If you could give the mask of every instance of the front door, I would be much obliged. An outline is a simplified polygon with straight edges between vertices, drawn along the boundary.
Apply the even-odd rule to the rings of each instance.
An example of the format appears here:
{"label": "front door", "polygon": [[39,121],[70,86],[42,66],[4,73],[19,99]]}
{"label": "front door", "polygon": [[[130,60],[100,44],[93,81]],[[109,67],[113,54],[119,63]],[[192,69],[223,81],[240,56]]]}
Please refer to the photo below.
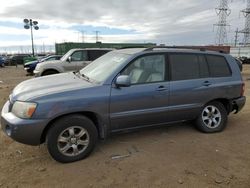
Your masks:
{"label": "front door", "polygon": [[131,80],[131,87],[112,87],[111,91],[110,112],[110,117],[112,129],[113,131],[151,125],[158,124],[165,122],[167,118],[167,113],[169,93],[169,83],[170,82],[166,81],[167,75],[165,60],[165,54],[158,54],[152,55],[142,56],[138,58],[131,62],[127,68],[121,72],[121,75],[129,75]]}
{"label": "front door", "polygon": [[[71,56],[71,60],[69,61],[61,62],[63,63],[63,67],[65,71],[75,71],[79,70],[80,63],[81,65],[83,62],[83,58],[86,58],[83,55],[83,51],[81,50],[77,50],[79,51],[75,51],[71,54],[70,58]],[[86,51],[85,52],[86,54]]]}
{"label": "front door", "polygon": [[76,70],[78,71],[85,67],[86,66],[91,62],[89,59],[88,54],[88,50],[82,50],[81,53],[81,60],[80,58],[77,62],[76,60]]}

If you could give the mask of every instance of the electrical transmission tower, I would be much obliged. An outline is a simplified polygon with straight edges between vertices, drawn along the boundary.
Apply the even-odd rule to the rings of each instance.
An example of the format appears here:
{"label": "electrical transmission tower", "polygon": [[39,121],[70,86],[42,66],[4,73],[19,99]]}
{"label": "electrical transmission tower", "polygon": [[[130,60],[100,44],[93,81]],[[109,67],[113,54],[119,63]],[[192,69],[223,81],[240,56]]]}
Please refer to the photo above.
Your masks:
{"label": "electrical transmission tower", "polygon": [[213,25],[217,27],[215,43],[218,45],[223,45],[227,43],[227,28],[229,25],[227,23],[227,17],[230,15],[231,11],[228,6],[228,0],[220,0],[220,4],[219,7],[216,8],[216,13],[219,17],[219,21],[215,24]]}
{"label": "electrical transmission tower", "polygon": [[250,0],[247,0],[247,8],[241,11],[244,15],[246,17],[245,22],[245,27],[244,29],[239,32],[244,34],[243,42],[245,46],[248,44],[250,44]]}

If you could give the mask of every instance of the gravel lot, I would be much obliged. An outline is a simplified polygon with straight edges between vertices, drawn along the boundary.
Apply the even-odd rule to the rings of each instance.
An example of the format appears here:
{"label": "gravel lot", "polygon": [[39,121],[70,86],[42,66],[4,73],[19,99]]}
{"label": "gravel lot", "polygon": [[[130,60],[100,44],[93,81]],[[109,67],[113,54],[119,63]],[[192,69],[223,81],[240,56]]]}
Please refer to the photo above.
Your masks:
{"label": "gravel lot", "polygon": [[[246,106],[239,114],[235,115],[231,114],[228,120],[228,125],[224,132],[215,134],[204,134],[195,130],[192,124],[180,124],[137,131],[130,133],[125,133],[113,136],[105,141],[100,141],[92,154],[87,159],[77,162],[69,164],[60,164],[53,160],[49,155],[44,145],[37,147],[20,144],[12,140],[0,132],[0,187],[140,187],[144,188],[151,187],[236,187],[238,188],[250,186],[250,101],[247,100]],[[11,91],[17,84],[24,80],[32,78],[31,76],[27,76],[21,66],[17,68],[11,67],[0,68],[0,109],[8,98]],[[250,98],[250,65],[244,65],[243,74],[246,85],[246,90],[245,95]],[[114,158],[118,155],[123,156],[122,158]]]}

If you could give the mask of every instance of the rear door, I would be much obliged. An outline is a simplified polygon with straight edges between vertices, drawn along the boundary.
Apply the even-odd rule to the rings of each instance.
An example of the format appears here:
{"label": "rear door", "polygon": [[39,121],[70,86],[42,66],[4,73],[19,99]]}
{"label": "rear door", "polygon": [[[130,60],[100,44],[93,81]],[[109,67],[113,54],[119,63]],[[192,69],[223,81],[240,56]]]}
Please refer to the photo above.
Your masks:
{"label": "rear door", "polygon": [[108,52],[110,51],[108,50],[90,50],[89,49],[88,54],[89,61],[93,61],[98,58],[107,53]]}
{"label": "rear door", "polygon": [[206,55],[206,59],[208,63],[209,70],[211,83],[213,83],[210,87],[210,96],[215,99],[218,98],[227,98],[229,99],[238,95],[241,87],[241,81],[237,82],[235,82],[235,80],[232,76],[232,71],[225,57],[220,55]]}
{"label": "rear door", "polygon": [[98,58],[110,51],[111,50],[88,50],[88,61],[85,62],[85,66]]}
{"label": "rear door", "polygon": [[170,89],[169,104],[170,108],[169,115],[170,121],[175,121],[191,119],[195,118],[206,101],[210,98],[211,92],[209,91],[212,84],[211,78],[209,78],[209,72],[208,67],[205,56],[200,54],[184,53],[169,53],[170,70],[171,78],[170,85]]}

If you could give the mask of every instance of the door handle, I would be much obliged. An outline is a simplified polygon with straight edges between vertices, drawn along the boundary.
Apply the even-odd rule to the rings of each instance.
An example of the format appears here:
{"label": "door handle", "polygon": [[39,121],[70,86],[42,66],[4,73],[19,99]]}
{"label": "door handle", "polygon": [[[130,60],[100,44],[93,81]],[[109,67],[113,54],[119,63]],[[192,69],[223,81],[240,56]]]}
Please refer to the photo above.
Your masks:
{"label": "door handle", "polygon": [[158,91],[164,91],[168,89],[164,86],[160,86],[155,90]]}
{"label": "door handle", "polygon": [[204,81],[206,82],[203,82],[203,86],[208,86],[212,85],[212,83],[208,81]]}

